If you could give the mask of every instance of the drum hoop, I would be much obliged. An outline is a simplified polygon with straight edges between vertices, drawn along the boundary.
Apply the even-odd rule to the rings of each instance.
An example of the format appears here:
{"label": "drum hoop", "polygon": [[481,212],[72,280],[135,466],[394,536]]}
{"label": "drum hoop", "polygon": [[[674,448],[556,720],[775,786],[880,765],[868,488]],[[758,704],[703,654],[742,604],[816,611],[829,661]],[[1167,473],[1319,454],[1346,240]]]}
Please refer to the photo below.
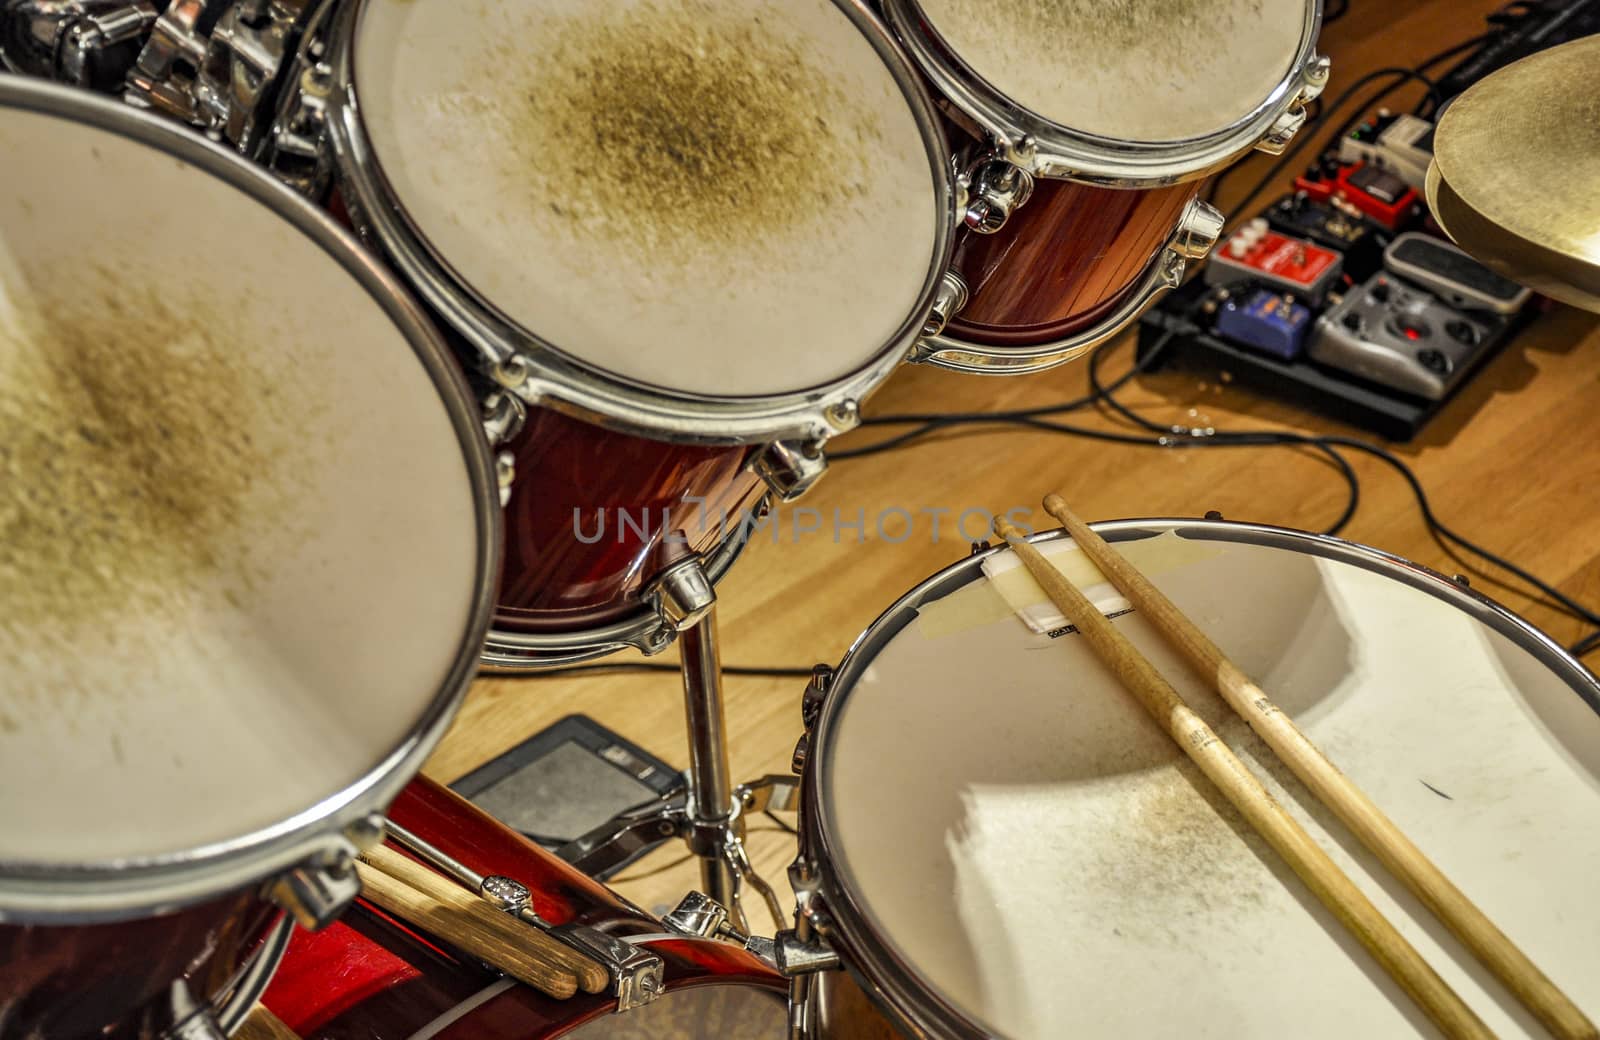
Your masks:
{"label": "drum hoop", "polygon": [[937,91],[983,128],[1005,159],[1040,176],[1076,180],[1112,187],[1151,188],[1197,179],[1223,167],[1264,140],[1275,121],[1294,106],[1301,90],[1319,67],[1315,47],[1322,16],[1323,0],[1306,0],[1307,15],[1297,51],[1280,83],[1256,107],[1227,126],[1199,137],[1169,142],[1120,140],[1079,130],[1052,121],[1017,104],[972,69],[945,44],[917,0],[883,0],[884,11],[891,28]]}
{"label": "drum hoop", "polygon": [[368,771],[346,787],[286,819],[253,832],[178,853],[99,863],[0,863],[0,923],[78,924],[125,920],[171,911],[245,888],[293,866],[351,855],[355,848],[346,831],[364,831],[420,767],[453,718],[477,669],[477,654],[489,625],[500,562],[500,513],[494,468],[469,389],[443,342],[401,284],[325,214],[266,173],[185,127],[81,90],[40,81],[0,76],[0,110],[11,108],[63,119],[109,132],[155,149],[227,184],[293,226],[350,274],[392,321],[432,381],[456,435],[470,483],[477,533],[476,576],[460,645],[436,694],[409,734]]}
{"label": "drum hoop", "polygon": [[936,224],[934,246],[920,294],[893,336],[854,372],[821,385],[777,394],[724,397],[668,389],[624,377],[580,359],[513,321],[474,289],[423,235],[384,173],[361,118],[356,82],[356,36],[369,0],[354,0],[339,11],[330,30],[329,51],[334,85],[328,99],[328,127],[337,175],[349,201],[360,208],[359,220],[422,298],[471,344],[484,371],[531,404],[550,407],[590,423],[633,435],[679,443],[726,445],[790,441],[820,443],[859,424],[859,406],[902,363],[920,335],[953,251],[956,196],[948,149],[934,109],[916,73],[887,30],[854,0],[830,0],[865,38],[892,75],[921,133],[932,180]]}
{"label": "drum hoop", "polygon": [[[864,981],[863,989],[880,1009],[919,1035],[960,1040],[982,1040],[993,1034],[924,984],[915,968],[875,929],[862,901],[830,866],[837,861],[838,839],[829,826],[819,763],[829,761],[831,744],[842,708],[863,673],[890,641],[914,619],[918,604],[947,595],[982,577],[981,561],[1005,549],[995,545],[951,565],[921,582],[884,611],[848,648],[821,707],[810,740],[810,764],[802,778],[801,861],[816,880],[826,922],[825,940],[838,949],[848,969]],[[1298,550],[1388,576],[1464,610],[1469,616],[1511,640],[1561,677],[1590,708],[1600,715],[1600,679],[1575,659],[1558,643],[1503,606],[1436,571],[1384,551],[1331,536],[1254,523],[1150,517],[1101,522],[1090,525],[1112,542],[1182,531],[1210,534],[1215,540]],[[1064,530],[1053,530],[1032,535],[1028,541],[1043,545],[1068,538]]]}
{"label": "drum hoop", "polygon": [[[652,656],[669,646],[677,634],[654,606],[648,602],[626,618],[604,625],[561,632],[529,633],[491,627],[481,656],[482,670],[487,674],[505,675],[532,674],[584,662],[631,647]],[[736,523],[711,552],[704,556],[704,571],[713,588],[718,585],[747,547],[754,531],[754,524]],[[772,501],[770,495],[762,497],[755,510]]]}

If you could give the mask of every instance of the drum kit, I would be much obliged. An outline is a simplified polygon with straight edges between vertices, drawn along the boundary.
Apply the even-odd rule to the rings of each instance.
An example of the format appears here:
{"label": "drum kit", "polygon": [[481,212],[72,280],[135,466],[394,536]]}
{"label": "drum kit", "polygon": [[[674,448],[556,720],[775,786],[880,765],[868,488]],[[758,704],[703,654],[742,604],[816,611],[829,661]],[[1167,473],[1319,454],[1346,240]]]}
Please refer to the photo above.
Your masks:
{"label": "drum kit", "polygon": [[[1290,1005],[1260,1000],[1261,978],[1310,971],[1381,1031],[1402,1015],[1286,888],[1207,924],[1218,904],[1201,887],[1184,910],[1229,959],[1185,959],[1185,934],[1139,902],[1199,858],[1243,872],[1256,855],[1232,830],[1157,832],[1199,794],[1116,710],[1028,699],[1047,657],[984,597],[983,552],[918,585],[862,636],[837,671],[820,667],[804,697],[795,929],[750,936],[738,898],[747,883],[774,898],[743,855],[741,814],[772,791],[732,785],[723,722],[714,592],[764,510],[802,494],[825,473],[827,442],[858,424],[864,400],[906,361],[989,375],[1037,372],[1071,360],[1123,328],[1217,241],[1224,219],[1198,197],[1200,181],[1256,148],[1281,152],[1327,81],[1318,0],[1121,5],[832,0],[529,0],[478,6],[414,0],[0,0],[0,137],[8,189],[0,199],[0,456],[7,470],[0,692],[0,1039],[226,1037],[262,1002],[273,1028],[316,1037],[968,1036],[1173,1031],[1210,1016],[1238,1031],[1304,1035]],[[1370,753],[1375,788],[1401,749],[1433,748],[1413,769],[1444,791],[1487,782],[1470,763],[1484,734],[1516,735],[1517,793],[1463,822],[1407,786],[1395,796],[1486,885],[1525,866],[1480,850],[1511,841],[1526,858],[1592,841],[1600,698],[1592,676],[1524,623],[1434,574],[1334,540],[1237,524],[1169,522],[1107,527],[1114,539],[1179,538],[1199,561],[1177,593],[1238,631],[1253,669],[1294,676],[1302,710],[1335,736],[1360,721],[1388,734]],[[523,673],[679,642],[691,744],[688,795],[620,821],[586,864],[664,826],[702,859],[705,892],[657,919],[417,773],[478,671]],[[494,954],[443,928],[446,900],[413,914],[361,894],[384,849],[559,944],[601,983],[545,993],[493,972]],[[1181,1005],[1133,986],[1153,957],[1174,973],[1229,965]],[[1473,707],[1439,732],[1430,700],[1471,689]],[[1244,605],[1219,596],[1244,580],[1262,593]],[[1448,677],[1404,685],[1424,663]],[[1534,811],[1548,796],[1576,816]]]}

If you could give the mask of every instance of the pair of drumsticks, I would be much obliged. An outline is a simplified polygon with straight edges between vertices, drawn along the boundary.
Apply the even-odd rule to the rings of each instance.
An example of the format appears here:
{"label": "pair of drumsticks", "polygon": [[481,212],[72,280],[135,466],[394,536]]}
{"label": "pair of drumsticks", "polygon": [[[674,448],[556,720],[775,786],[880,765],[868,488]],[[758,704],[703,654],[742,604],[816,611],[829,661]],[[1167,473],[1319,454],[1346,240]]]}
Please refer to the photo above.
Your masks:
{"label": "pair of drumsticks", "polygon": [[[1556,1037],[1566,1040],[1595,1040],[1600,1034],[1579,1008],[1454,885],[1359,788],[1343,775],[1253,681],[1129,562],[1052,494],[1044,499],[1044,509],[1060,523],[1099,570],[1246,722],[1297,776],[1356,835]],[[1492,1038],[1492,1032],[1396,929],[1118,629],[1004,517],[996,516],[993,529],[1010,545],[1045,592],[1123,684],[1311,890],[1450,1038]]]}
{"label": "pair of drumsticks", "polygon": [[[356,865],[362,884],[362,897],[406,923],[441,940],[502,974],[560,1000],[579,992],[600,993],[609,986],[609,973],[601,963],[576,951],[527,922],[496,907],[481,896],[381,843],[363,853]],[[300,1040],[297,1036],[263,1006],[257,1004],[234,1040]]]}

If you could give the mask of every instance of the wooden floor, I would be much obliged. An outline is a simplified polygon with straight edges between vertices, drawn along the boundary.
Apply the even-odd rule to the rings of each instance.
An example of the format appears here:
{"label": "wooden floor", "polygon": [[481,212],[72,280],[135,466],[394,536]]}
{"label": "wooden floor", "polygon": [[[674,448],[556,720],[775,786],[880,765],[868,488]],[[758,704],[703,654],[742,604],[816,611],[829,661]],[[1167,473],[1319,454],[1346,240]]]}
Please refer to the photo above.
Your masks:
{"label": "wooden floor", "polygon": [[[794,539],[788,511],[779,543],[758,538],[719,589],[723,659],[731,664],[804,666],[837,661],[855,636],[914,583],[968,553],[967,541],[952,530],[953,518],[968,507],[1036,506],[1045,492],[1058,489],[1087,518],[1196,516],[1219,509],[1226,517],[1317,530],[1333,521],[1345,502],[1345,485],[1326,463],[1303,451],[1283,448],[1192,450],[1120,446],[1014,429],[934,437],[900,451],[837,464],[802,504],[825,517],[824,532]],[[1394,449],[1418,472],[1441,520],[1588,603],[1600,603],[1600,442],[1589,423],[1600,410],[1600,318],[1558,308],[1542,317],[1462,393],[1416,443]],[[686,764],[681,692],[676,675],[657,674],[481,680],[426,772],[449,782],[569,713],[585,713],[677,765]],[[1370,68],[1413,63],[1483,30],[1482,17],[1502,0],[1424,0],[1402,4],[1354,0],[1349,14],[1324,31],[1323,48],[1335,61],[1329,98]],[[1082,394],[1087,379],[1081,363],[1033,377],[1002,379],[963,376],[921,367],[905,367],[870,401],[866,413],[1022,408]],[[1122,395],[1129,405],[1162,420],[1229,429],[1275,426],[1307,432],[1354,432],[1222,385],[1163,372],[1134,382]],[[785,771],[798,734],[802,679],[732,678],[725,683],[735,778]],[[1361,508],[1344,535],[1453,574],[1466,570],[1429,537],[1411,493],[1394,472],[1371,458],[1351,457],[1361,479]],[[670,904],[697,883],[697,870],[672,843],[628,870],[617,887],[646,907]],[[912,536],[896,545],[879,538],[871,523],[861,541],[852,530],[836,545],[829,530],[835,509],[846,519],[897,507],[919,515]],[[1474,574],[1473,583],[1567,644],[1586,630],[1518,589],[1499,588]],[[783,890],[783,869],[794,854],[791,839],[758,818],[750,843],[756,865]],[[1219,201],[1224,208],[1265,169],[1262,156],[1228,182]],[[1131,362],[1131,337],[1126,336],[1106,370],[1118,373]],[[936,542],[925,509],[950,508]],[[882,432],[858,430],[835,447],[866,445]],[[1395,97],[1406,108],[1419,96],[1413,87]],[[1117,429],[1109,419],[1084,417],[1084,423]],[[751,908],[754,926],[765,929],[764,915]]]}

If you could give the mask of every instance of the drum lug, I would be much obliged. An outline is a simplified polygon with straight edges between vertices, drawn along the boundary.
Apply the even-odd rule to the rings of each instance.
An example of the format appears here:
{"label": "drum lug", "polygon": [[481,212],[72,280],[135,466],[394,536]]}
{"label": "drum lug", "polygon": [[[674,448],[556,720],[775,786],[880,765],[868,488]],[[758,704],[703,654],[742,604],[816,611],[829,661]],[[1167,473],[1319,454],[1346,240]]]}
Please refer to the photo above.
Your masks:
{"label": "drum lug", "polygon": [[822,705],[831,688],[836,671],[828,664],[818,664],[813,667],[812,674],[803,695],[801,707],[802,722],[807,732],[811,731],[821,710]]}
{"label": "drum lug", "polygon": [[1169,243],[1169,249],[1186,260],[1198,260],[1206,258],[1222,234],[1226,221],[1224,215],[1214,207],[1199,199],[1192,199],[1185,209]]}
{"label": "drum lug", "polygon": [[[929,315],[924,324],[923,335],[931,336],[940,334],[950,321],[966,304],[969,298],[969,289],[959,274],[953,270],[946,270],[942,276],[936,290]],[[912,347],[913,355],[921,347],[921,341]]]}
{"label": "drum lug", "polygon": [[361,885],[350,856],[344,855],[323,863],[304,864],[287,872],[267,883],[263,895],[289,913],[301,927],[309,931],[317,931],[334,921],[361,893]]}
{"label": "drum lug", "polygon": [[1303,72],[1301,88],[1292,106],[1277,118],[1257,146],[1258,150],[1275,155],[1281,154],[1307,121],[1305,106],[1320,96],[1329,80],[1331,66],[1328,57],[1319,55],[1314,57]]}
{"label": "drum lug", "polygon": [[1001,159],[986,156],[969,168],[958,181],[958,189],[966,199],[961,212],[963,225],[978,234],[993,234],[1002,228],[1013,212],[1025,204],[1033,189],[1033,177],[1016,165]]}
{"label": "drum lug", "polygon": [[742,933],[731,924],[729,911],[721,904],[700,892],[692,891],[684,896],[676,908],[662,918],[669,930],[677,934],[709,939],[722,939],[730,941],[771,964],[776,964],[779,955],[776,940]]}
{"label": "drum lug", "polygon": [[698,623],[714,606],[716,598],[714,587],[698,555],[693,555],[672,565],[658,575],[654,581],[652,593],[656,608],[664,623],[673,632],[682,632]]}
{"label": "drum lug", "polygon": [[774,961],[780,973],[789,978],[821,972],[836,970],[841,967],[841,960],[837,953],[818,939],[802,940],[794,931],[786,930],[774,937],[775,954]]}
{"label": "drum lug", "polygon": [[518,435],[526,424],[527,406],[513,394],[501,391],[493,391],[484,398],[482,405],[483,420],[485,432],[491,445],[503,445]]}
{"label": "drum lug", "polygon": [[781,502],[792,502],[802,495],[826,472],[827,462],[819,444],[778,441],[769,444],[752,458],[751,466]]}

